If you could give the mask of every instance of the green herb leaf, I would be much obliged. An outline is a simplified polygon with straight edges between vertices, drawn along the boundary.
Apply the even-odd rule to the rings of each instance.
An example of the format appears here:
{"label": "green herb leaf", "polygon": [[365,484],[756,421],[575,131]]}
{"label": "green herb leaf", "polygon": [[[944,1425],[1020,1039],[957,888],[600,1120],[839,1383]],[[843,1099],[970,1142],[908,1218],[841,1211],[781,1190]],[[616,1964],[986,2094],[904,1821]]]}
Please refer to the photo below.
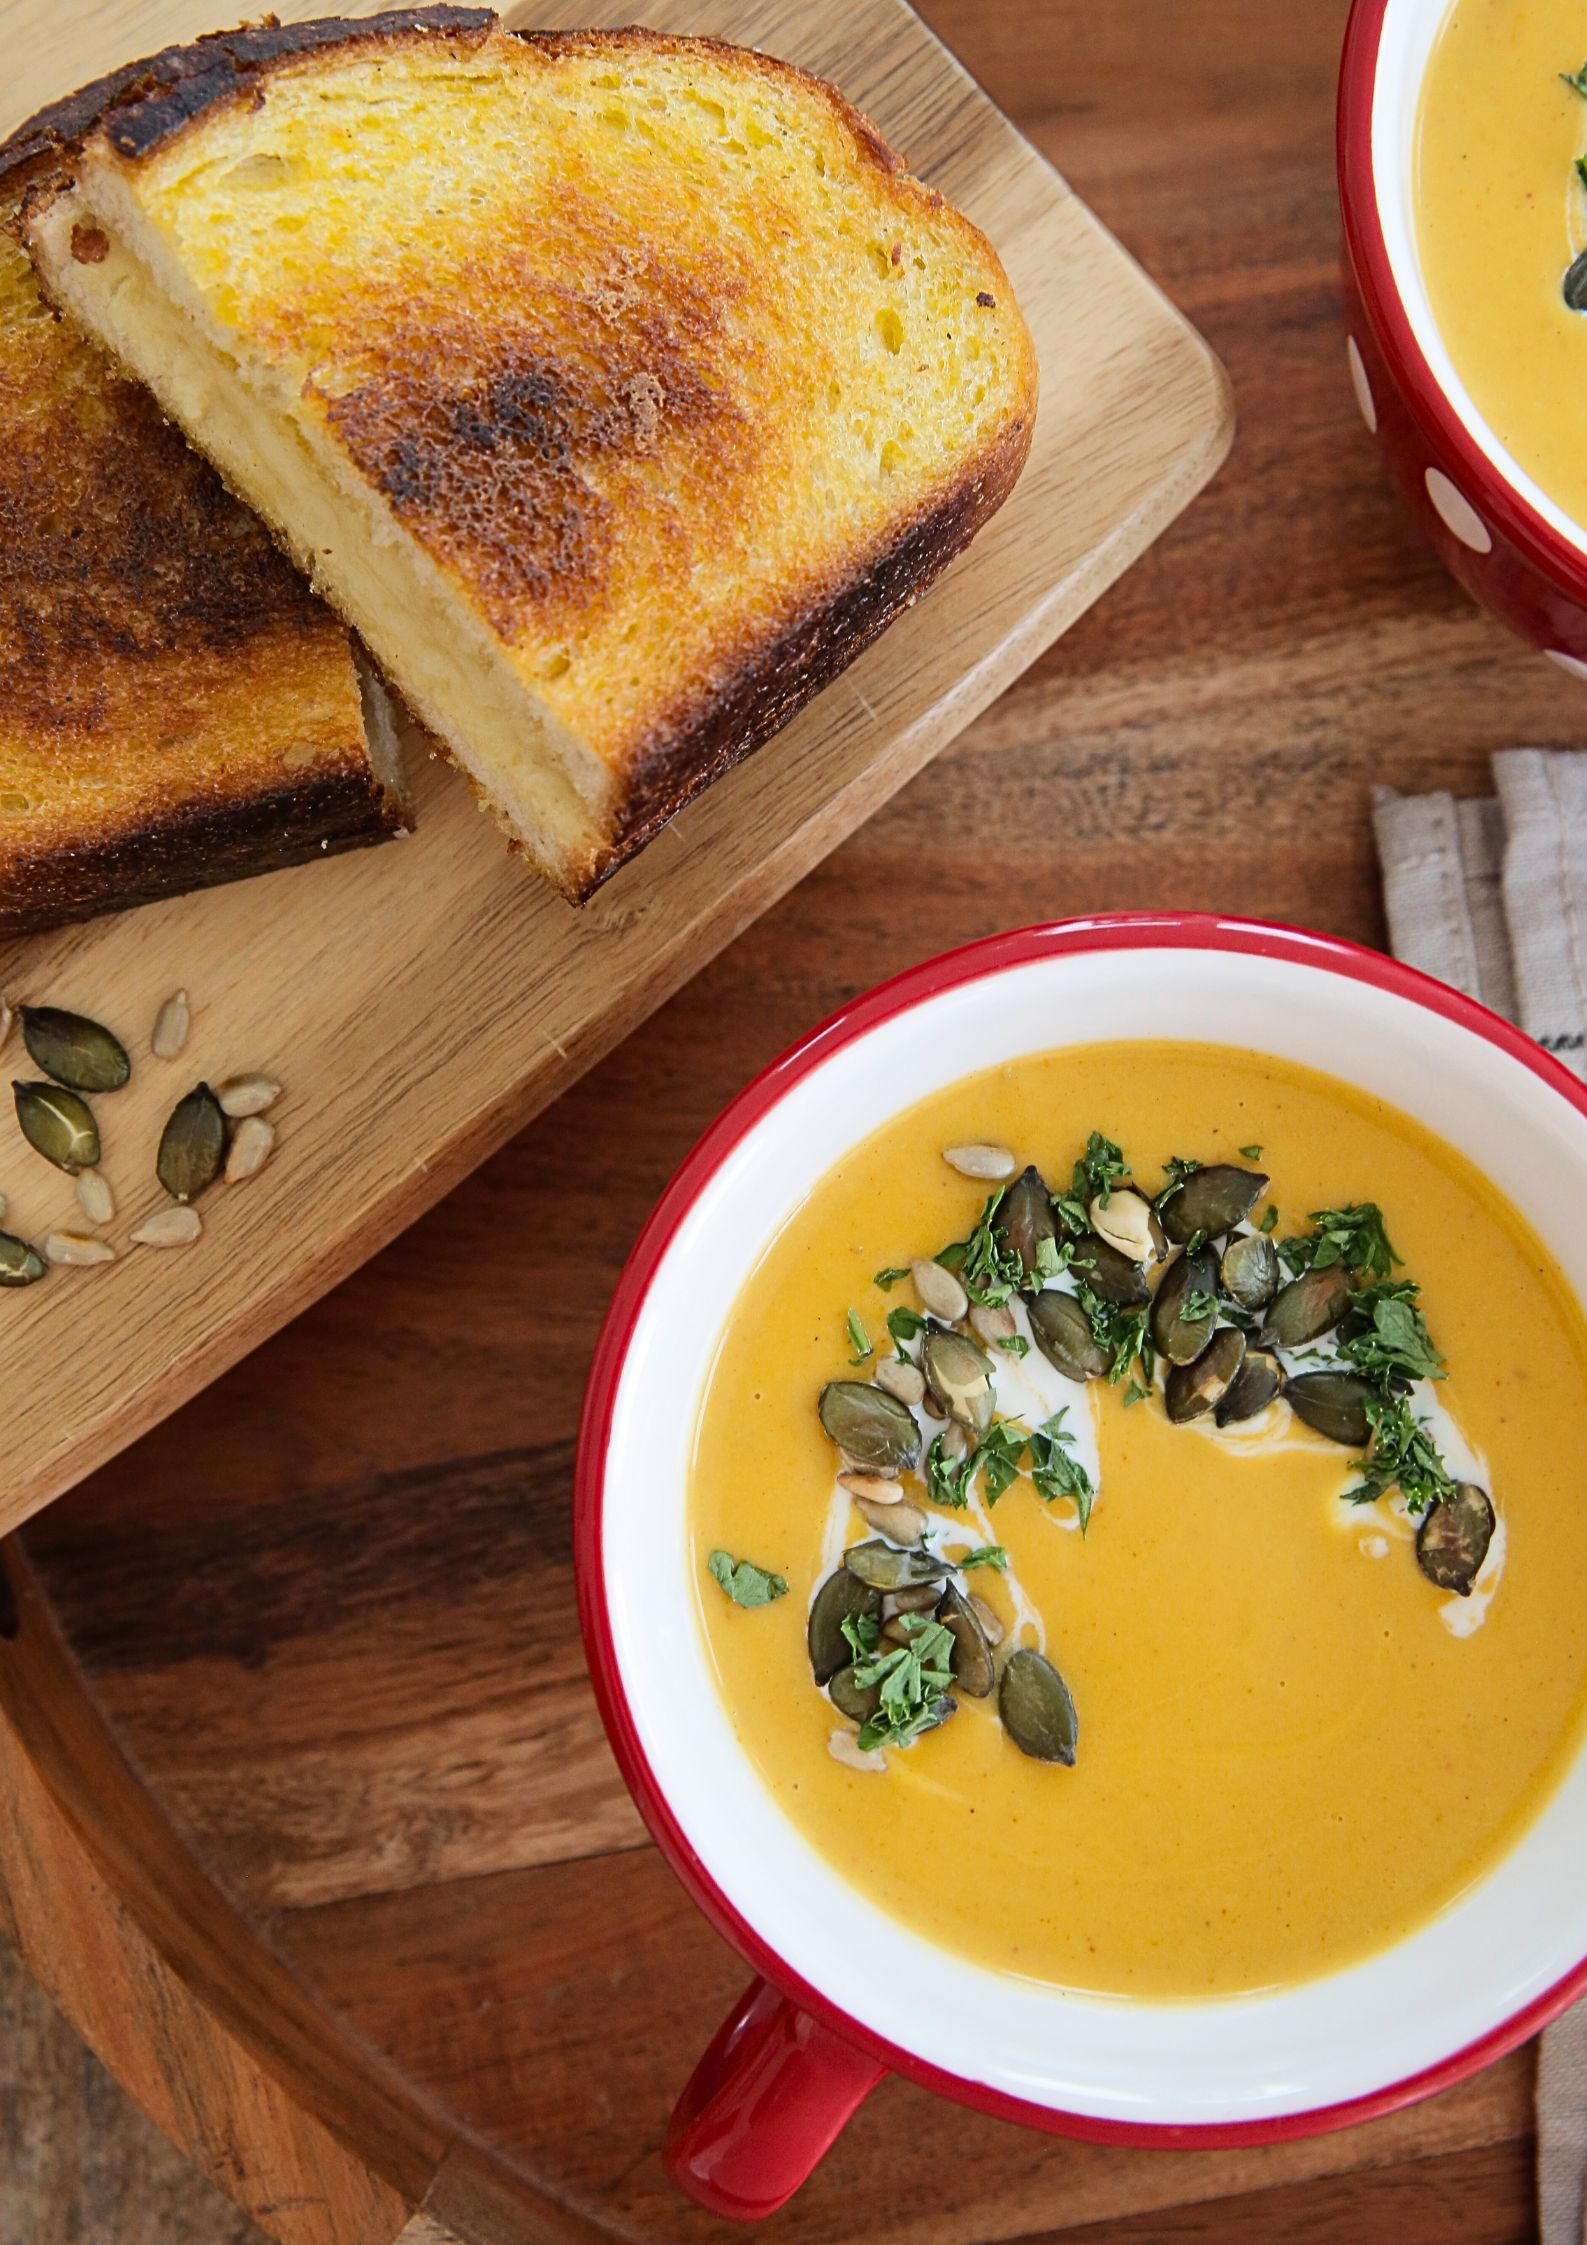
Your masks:
{"label": "green herb leaf", "polygon": [[1587,157],[1576,157],[1574,167],[1578,179],[1585,189],[1587,186]]}
{"label": "green herb leaf", "polygon": [[888,1312],[886,1320],[887,1327],[901,1357],[906,1355],[905,1344],[927,1330],[927,1319],[918,1313],[904,1306],[898,1306]]}
{"label": "green herb leaf", "polygon": [[1000,1188],[989,1197],[974,1231],[966,1240],[952,1243],[934,1258],[941,1265],[957,1273],[970,1299],[985,1306],[996,1307],[1006,1304],[1023,1280],[1024,1272],[1019,1256],[1001,1245],[1001,1236],[995,1228],[995,1218],[1007,1188]]}
{"label": "green herb leaf", "polygon": [[1171,1156],[1164,1164],[1165,1183],[1156,1196],[1155,1204],[1159,1209],[1166,1205],[1183,1186],[1188,1178],[1204,1165],[1198,1160],[1189,1157]]}
{"label": "green herb leaf", "polygon": [[975,1466],[977,1453],[972,1452],[956,1463],[948,1459],[944,1447],[944,1436],[939,1433],[928,1448],[925,1464],[928,1500],[947,1509],[961,1509],[968,1503],[968,1485]]}
{"label": "green herb leaf", "polygon": [[1077,1297],[1089,1320],[1095,1341],[1108,1359],[1108,1380],[1116,1386],[1127,1377],[1138,1358],[1145,1369],[1145,1376],[1150,1380],[1152,1363],[1148,1332],[1150,1310],[1148,1305],[1135,1309],[1124,1309],[1104,1302],[1082,1281],[1076,1288]]}
{"label": "green herb leaf", "polygon": [[891,1266],[874,1273],[873,1283],[883,1291],[889,1291],[894,1284],[908,1275],[908,1267]]}
{"label": "green herb leaf", "polygon": [[1067,1258],[1060,1250],[1055,1240],[1044,1237],[1037,1242],[1036,1259],[1036,1268],[1038,1276],[1045,1280],[1054,1279],[1059,1276]]}
{"label": "green herb leaf", "polygon": [[1000,1545],[985,1545],[968,1552],[958,1563],[960,1570],[967,1571],[988,1566],[1000,1572],[1006,1570],[1009,1563],[1006,1548]]}
{"label": "green herb leaf", "polygon": [[1428,1432],[1427,1423],[1414,1417],[1404,1396],[1370,1400],[1364,1408],[1374,1431],[1373,1448],[1360,1466],[1361,1480],[1346,1492],[1347,1501],[1357,1504],[1370,1503],[1397,1486],[1412,1516],[1418,1516],[1453,1493],[1454,1482]]}
{"label": "green herb leaf", "polygon": [[1017,1361],[1023,1359],[1029,1352],[1030,1344],[1023,1336],[1016,1334],[996,1340],[992,1345],[1012,1357]]}
{"label": "green herb leaf", "polygon": [[1217,1316],[1219,1305],[1216,1295],[1194,1287],[1187,1292],[1179,1314],[1183,1321],[1192,1323],[1212,1320]]}
{"label": "green herb leaf", "polygon": [[851,1350],[850,1364],[856,1366],[868,1360],[874,1353],[867,1331],[857,1311],[851,1307],[847,1313],[846,1330]]}
{"label": "green herb leaf", "polygon": [[1068,1412],[1065,1406],[1029,1437],[1032,1466],[1031,1478],[1038,1493],[1047,1502],[1064,1496],[1075,1501],[1082,1535],[1086,1532],[1095,1498],[1095,1488],[1083,1464],[1071,1454],[1076,1438],[1063,1427]]}
{"label": "green herb leaf", "polygon": [[979,1473],[981,1488],[988,1504],[994,1506],[1018,1476],[1027,1441],[1024,1429],[1014,1420],[995,1421],[982,1439],[973,1461],[973,1470]]}
{"label": "green herb leaf", "polygon": [[923,1613],[900,1616],[909,1639],[908,1644],[881,1646],[854,1661],[854,1680],[861,1688],[880,1687],[880,1704],[876,1714],[860,1728],[858,1744],[864,1751],[886,1744],[903,1746],[935,1723],[950,1686],[953,1639],[948,1629]]}
{"label": "green herb leaf", "polygon": [[1126,1389],[1123,1398],[1124,1407],[1129,1408],[1147,1399],[1149,1390],[1138,1381],[1132,1380]]}
{"label": "green herb leaf", "polygon": [[1386,1280],[1399,1259],[1387,1235],[1383,1215],[1377,1204],[1368,1203],[1312,1212],[1309,1220],[1316,1230],[1284,1241],[1279,1251],[1292,1269],[1325,1268],[1340,1262],[1353,1273],[1366,1273],[1371,1279]]}
{"label": "green herb leaf", "polygon": [[748,1560],[736,1560],[725,1550],[717,1549],[710,1554],[708,1562],[709,1571],[731,1601],[740,1607],[753,1608],[766,1605],[787,1594],[788,1585],[780,1575],[764,1570]]}
{"label": "green herb leaf", "polygon": [[880,1623],[875,1614],[844,1615],[840,1623],[841,1632],[849,1644],[857,1659],[865,1659],[874,1654],[880,1637]]}
{"label": "green herb leaf", "polygon": [[1562,83],[1583,98],[1587,100],[1587,62],[1576,74],[1559,73]]}
{"label": "green herb leaf", "polygon": [[1278,1213],[1276,1208],[1271,1206],[1265,1211],[1258,1228],[1264,1234],[1271,1234],[1275,1228],[1278,1220]]}
{"label": "green herb leaf", "polygon": [[1252,1144],[1241,1147],[1239,1151],[1244,1159],[1256,1161],[1261,1159],[1264,1147],[1260,1144]]}
{"label": "green herb leaf", "polygon": [[1086,1210],[1088,1222],[1090,1202],[1098,1198],[1104,1207],[1108,1206],[1113,1186],[1128,1177],[1129,1171],[1120,1147],[1093,1129],[1084,1152],[1074,1165],[1070,1198]]}
{"label": "green herb leaf", "polygon": [[1354,1334],[1341,1345],[1341,1353],[1359,1371],[1387,1391],[1393,1386],[1419,1379],[1442,1380],[1445,1376],[1444,1362],[1432,1342],[1424,1317],[1417,1304],[1418,1289],[1413,1283],[1388,1281],[1360,1291],[1351,1307],[1352,1320],[1364,1312],[1371,1320],[1368,1330]]}

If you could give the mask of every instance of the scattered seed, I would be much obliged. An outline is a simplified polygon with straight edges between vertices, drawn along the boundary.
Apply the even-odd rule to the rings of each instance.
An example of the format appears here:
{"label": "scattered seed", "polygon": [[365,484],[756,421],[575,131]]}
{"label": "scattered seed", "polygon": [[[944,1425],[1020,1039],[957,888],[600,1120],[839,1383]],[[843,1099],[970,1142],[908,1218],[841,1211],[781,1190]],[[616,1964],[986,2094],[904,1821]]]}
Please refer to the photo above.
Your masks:
{"label": "scattered seed", "polygon": [[948,1463],[955,1465],[962,1463],[975,1445],[969,1431],[959,1422],[955,1421],[946,1427],[941,1438],[944,1456]]}
{"label": "scattered seed", "polygon": [[28,1142],[47,1160],[70,1175],[97,1164],[100,1154],[100,1138],[92,1111],[76,1092],[50,1084],[13,1082],[13,1092],[18,1121]]}
{"label": "scattered seed", "polygon": [[838,1477],[840,1483],[858,1500],[864,1500],[882,1507],[898,1504],[903,1496],[902,1485],[894,1479],[858,1471],[842,1471]]}
{"label": "scattered seed", "polygon": [[920,1430],[907,1408],[884,1390],[866,1383],[846,1380],[828,1383],[819,1396],[818,1412],[824,1430],[856,1468],[890,1478],[917,1465],[921,1446]]}
{"label": "scattered seed", "polygon": [[970,1325],[979,1338],[992,1346],[1013,1337],[1017,1331],[1016,1319],[1007,1307],[978,1304],[972,1307],[969,1314]]}
{"label": "scattered seed", "polygon": [[245,1116],[236,1126],[227,1152],[224,1169],[225,1180],[229,1184],[245,1181],[258,1174],[270,1157],[275,1141],[275,1127],[263,1116]]}
{"label": "scattered seed", "polygon": [[165,1000],[158,1012],[151,1035],[151,1051],[155,1057],[166,1060],[177,1058],[186,1046],[191,1024],[191,1006],[187,991],[180,988]]}
{"label": "scattered seed", "polygon": [[965,1291],[953,1274],[933,1261],[921,1259],[911,1263],[911,1276],[922,1307],[931,1315],[948,1324],[956,1323],[964,1317],[969,1305]]}
{"label": "scattered seed", "polygon": [[979,1442],[989,1429],[995,1405],[991,1363],[982,1350],[965,1336],[946,1327],[934,1325],[928,1329],[923,1345],[922,1367],[931,1393],[950,1419],[966,1427]]}
{"label": "scattered seed", "polygon": [[0,1049],[4,1046],[9,1036],[13,1020],[12,1008],[2,995],[0,998]]}
{"label": "scattered seed", "polygon": [[896,1358],[885,1358],[878,1364],[874,1376],[874,1384],[907,1406],[919,1404],[925,1396],[925,1377],[916,1365]]}
{"label": "scattered seed", "polygon": [[117,1038],[102,1025],[82,1015],[57,1008],[22,1006],[19,1010],[24,1044],[31,1058],[45,1075],[73,1090],[98,1094],[112,1092],[125,1086],[131,1071],[129,1056]]}
{"label": "scattered seed", "polygon": [[1375,1534],[1360,1538],[1358,1547],[1362,1555],[1370,1559],[1377,1560],[1386,1557],[1389,1551],[1388,1538]]}
{"label": "scattered seed", "polygon": [[1092,1199],[1088,1212],[1091,1229],[1108,1245],[1136,1264],[1156,1263],[1166,1254],[1166,1236],[1156,1212],[1142,1195],[1130,1188],[1114,1188],[1104,1200],[1100,1194]]}
{"label": "scattered seed", "polygon": [[215,1094],[225,1116],[234,1120],[261,1114],[274,1104],[280,1094],[281,1086],[275,1079],[261,1073],[245,1073],[228,1079],[218,1086]]}
{"label": "scattered seed", "polygon": [[976,1594],[971,1594],[967,1602],[980,1623],[989,1644],[995,1649],[1003,1641],[1005,1634],[1003,1623],[989,1603]]}
{"label": "scattered seed", "polygon": [[864,1750],[859,1747],[855,1734],[848,1729],[833,1730],[829,1738],[828,1749],[832,1758],[856,1772],[867,1774],[885,1773],[887,1766],[885,1754],[879,1749]]}
{"label": "scattered seed", "polygon": [[62,1232],[51,1232],[46,1237],[43,1249],[45,1260],[52,1265],[87,1266],[105,1263],[115,1259],[115,1252],[108,1242],[91,1236]]}
{"label": "scattered seed", "polygon": [[994,1182],[1006,1180],[1014,1175],[1017,1164],[1015,1155],[1007,1147],[994,1143],[973,1142],[944,1149],[943,1160],[960,1174],[975,1180]]}
{"label": "scattered seed", "polygon": [[158,1248],[171,1248],[188,1244],[200,1237],[202,1222],[199,1211],[190,1205],[180,1204],[159,1210],[135,1229],[130,1235],[133,1243]]}
{"label": "scattered seed", "polygon": [[939,1601],[943,1588],[939,1580],[885,1594],[882,1600],[881,1612],[884,1623],[902,1614],[931,1610]]}
{"label": "scattered seed", "polygon": [[864,1497],[855,1497],[856,1506],[868,1525],[897,1545],[916,1546],[921,1544],[928,1524],[927,1516],[912,1504],[905,1502],[878,1503]]}
{"label": "scattered seed", "polygon": [[226,1152],[225,1118],[217,1097],[207,1084],[201,1083],[179,1101],[166,1124],[158,1150],[156,1168],[159,1181],[172,1198],[182,1203],[192,1200],[209,1187],[220,1173]]}
{"label": "scattered seed", "polygon": [[0,1287],[16,1287],[31,1284],[44,1276],[46,1267],[43,1259],[31,1245],[9,1233],[0,1232]]}
{"label": "scattered seed", "polygon": [[111,1222],[115,1212],[113,1195],[107,1181],[97,1169],[89,1168],[77,1173],[75,1181],[76,1196],[83,1214],[92,1225],[102,1226]]}

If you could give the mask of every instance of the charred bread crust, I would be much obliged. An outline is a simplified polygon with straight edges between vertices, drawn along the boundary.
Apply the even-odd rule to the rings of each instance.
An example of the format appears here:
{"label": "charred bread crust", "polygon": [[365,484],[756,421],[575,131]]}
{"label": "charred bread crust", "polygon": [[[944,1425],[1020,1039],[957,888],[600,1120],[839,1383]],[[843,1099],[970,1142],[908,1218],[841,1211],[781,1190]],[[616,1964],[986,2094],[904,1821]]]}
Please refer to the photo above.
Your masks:
{"label": "charred bread crust", "polygon": [[658,724],[630,767],[616,829],[572,897],[582,903],[705,788],[764,744],[875,640],[971,541],[1013,490],[1030,449],[1033,416],[1028,412],[1009,423],[994,447],[930,507],[777,636],[752,652],[709,700]]}
{"label": "charred bread crust", "polygon": [[0,853],[0,938],[29,934],[374,844],[403,829],[400,811],[367,772],[337,771],[231,803],[183,805],[147,823],[78,847],[54,846]]}

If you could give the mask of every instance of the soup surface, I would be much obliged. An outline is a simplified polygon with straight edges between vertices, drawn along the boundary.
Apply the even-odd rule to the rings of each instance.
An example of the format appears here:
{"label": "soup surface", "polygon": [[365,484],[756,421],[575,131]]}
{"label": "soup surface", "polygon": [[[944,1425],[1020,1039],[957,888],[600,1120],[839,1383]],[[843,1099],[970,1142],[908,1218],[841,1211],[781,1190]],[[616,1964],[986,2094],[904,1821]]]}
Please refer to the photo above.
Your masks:
{"label": "soup surface", "polygon": [[1517,462],[1576,523],[1587,527],[1587,312],[1568,309],[1562,285],[1566,271],[1587,245],[1587,189],[1575,166],[1587,149],[1587,96],[1563,81],[1582,70],[1587,51],[1587,15],[1569,0],[1455,0],[1431,58],[1421,100],[1415,181],[1416,221],[1424,276],[1439,329],[1478,409]]}
{"label": "soup surface", "polygon": [[[828,1174],[773,1242],[732,1310],[711,1369],[698,1423],[689,1512],[700,1618],[720,1688],[745,1751],[792,1822],[852,1883],[927,1939],[998,1969],[1065,1987],[1147,1997],[1203,1997],[1292,1983],[1349,1963],[1419,1926],[1478,1877],[1536,1813],[1576,1746],[1587,1688],[1587,1336],[1555,1266],[1519,1218],[1464,1160],[1404,1116],[1321,1075],[1213,1046],[1129,1043],[1065,1050],[962,1081],[891,1123]],[[1061,1390],[1099,1489],[1084,1536],[1070,1500],[1043,1500],[1028,1478],[962,1514],[931,1509],[918,1476],[903,1479],[949,1554],[995,1539],[1010,1562],[963,1576],[1007,1631],[1001,1651],[1044,1642],[1079,1711],[1075,1766],[1030,1759],[1002,1728],[996,1697],[972,1701],[869,1773],[833,1758],[834,1707],[811,1679],[806,1612],[835,1555],[872,1533],[835,1480],[840,1461],[816,1414],[824,1383],[871,1378],[910,1280],[874,1281],[972,1231],[989,1190],[947,1166],[945,1147],[999,1140],[1060,1190],[1093,1129],[1117,1141],[1150,1191],[1170,1153],[1239,1164],[1259,1141],[1280,1240],[1322,1209],[1376,1201],[1448,1367],[1437,1394],[1455,1471],[1483,1471],[1500,1523],[1472,1596],[1444,1596],[1419,1569],[1402,1503],[1345,1504],[1355,1461],[1277,1403],[1245,1429],[1169,1423],[1160,1392],[1128,1405],[1125,1386],[1067,1381],[1043,1364],[1042,1408]],[[708,1567],[719,1550],[781,1575],[789,1593],[748,1609],[732,1602]],[[1000,1414],[1037,1364],[1035,1353],[999,1378]],[[862,1337],[879,1353],[853,1366]]]}

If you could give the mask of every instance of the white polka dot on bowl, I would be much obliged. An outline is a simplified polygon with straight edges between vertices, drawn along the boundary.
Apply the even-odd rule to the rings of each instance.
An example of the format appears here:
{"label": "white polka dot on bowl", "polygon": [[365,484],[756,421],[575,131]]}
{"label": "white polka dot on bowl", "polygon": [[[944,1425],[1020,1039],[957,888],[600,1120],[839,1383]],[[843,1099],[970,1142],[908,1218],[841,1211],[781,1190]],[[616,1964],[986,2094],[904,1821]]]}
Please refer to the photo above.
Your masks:
{"label": "white polka dot on bowl", "polygon": [[1350,335],[1347,339],[1347,357],[1352,385],[1361,416],[1369,432],[1376,436],[1378,426],[1378,415],[1369,379],[1361,353],[1354,337]]}
{"label": "white polka dot on bowl", "polygon": [[1492,550],[1492,535],[1477,511],[1446,475],[1438,469],[1430,467],[1426,472],[1425,483],[1430,501],[1445,525],[1457,539],[1475,553],[1486,554]]}

